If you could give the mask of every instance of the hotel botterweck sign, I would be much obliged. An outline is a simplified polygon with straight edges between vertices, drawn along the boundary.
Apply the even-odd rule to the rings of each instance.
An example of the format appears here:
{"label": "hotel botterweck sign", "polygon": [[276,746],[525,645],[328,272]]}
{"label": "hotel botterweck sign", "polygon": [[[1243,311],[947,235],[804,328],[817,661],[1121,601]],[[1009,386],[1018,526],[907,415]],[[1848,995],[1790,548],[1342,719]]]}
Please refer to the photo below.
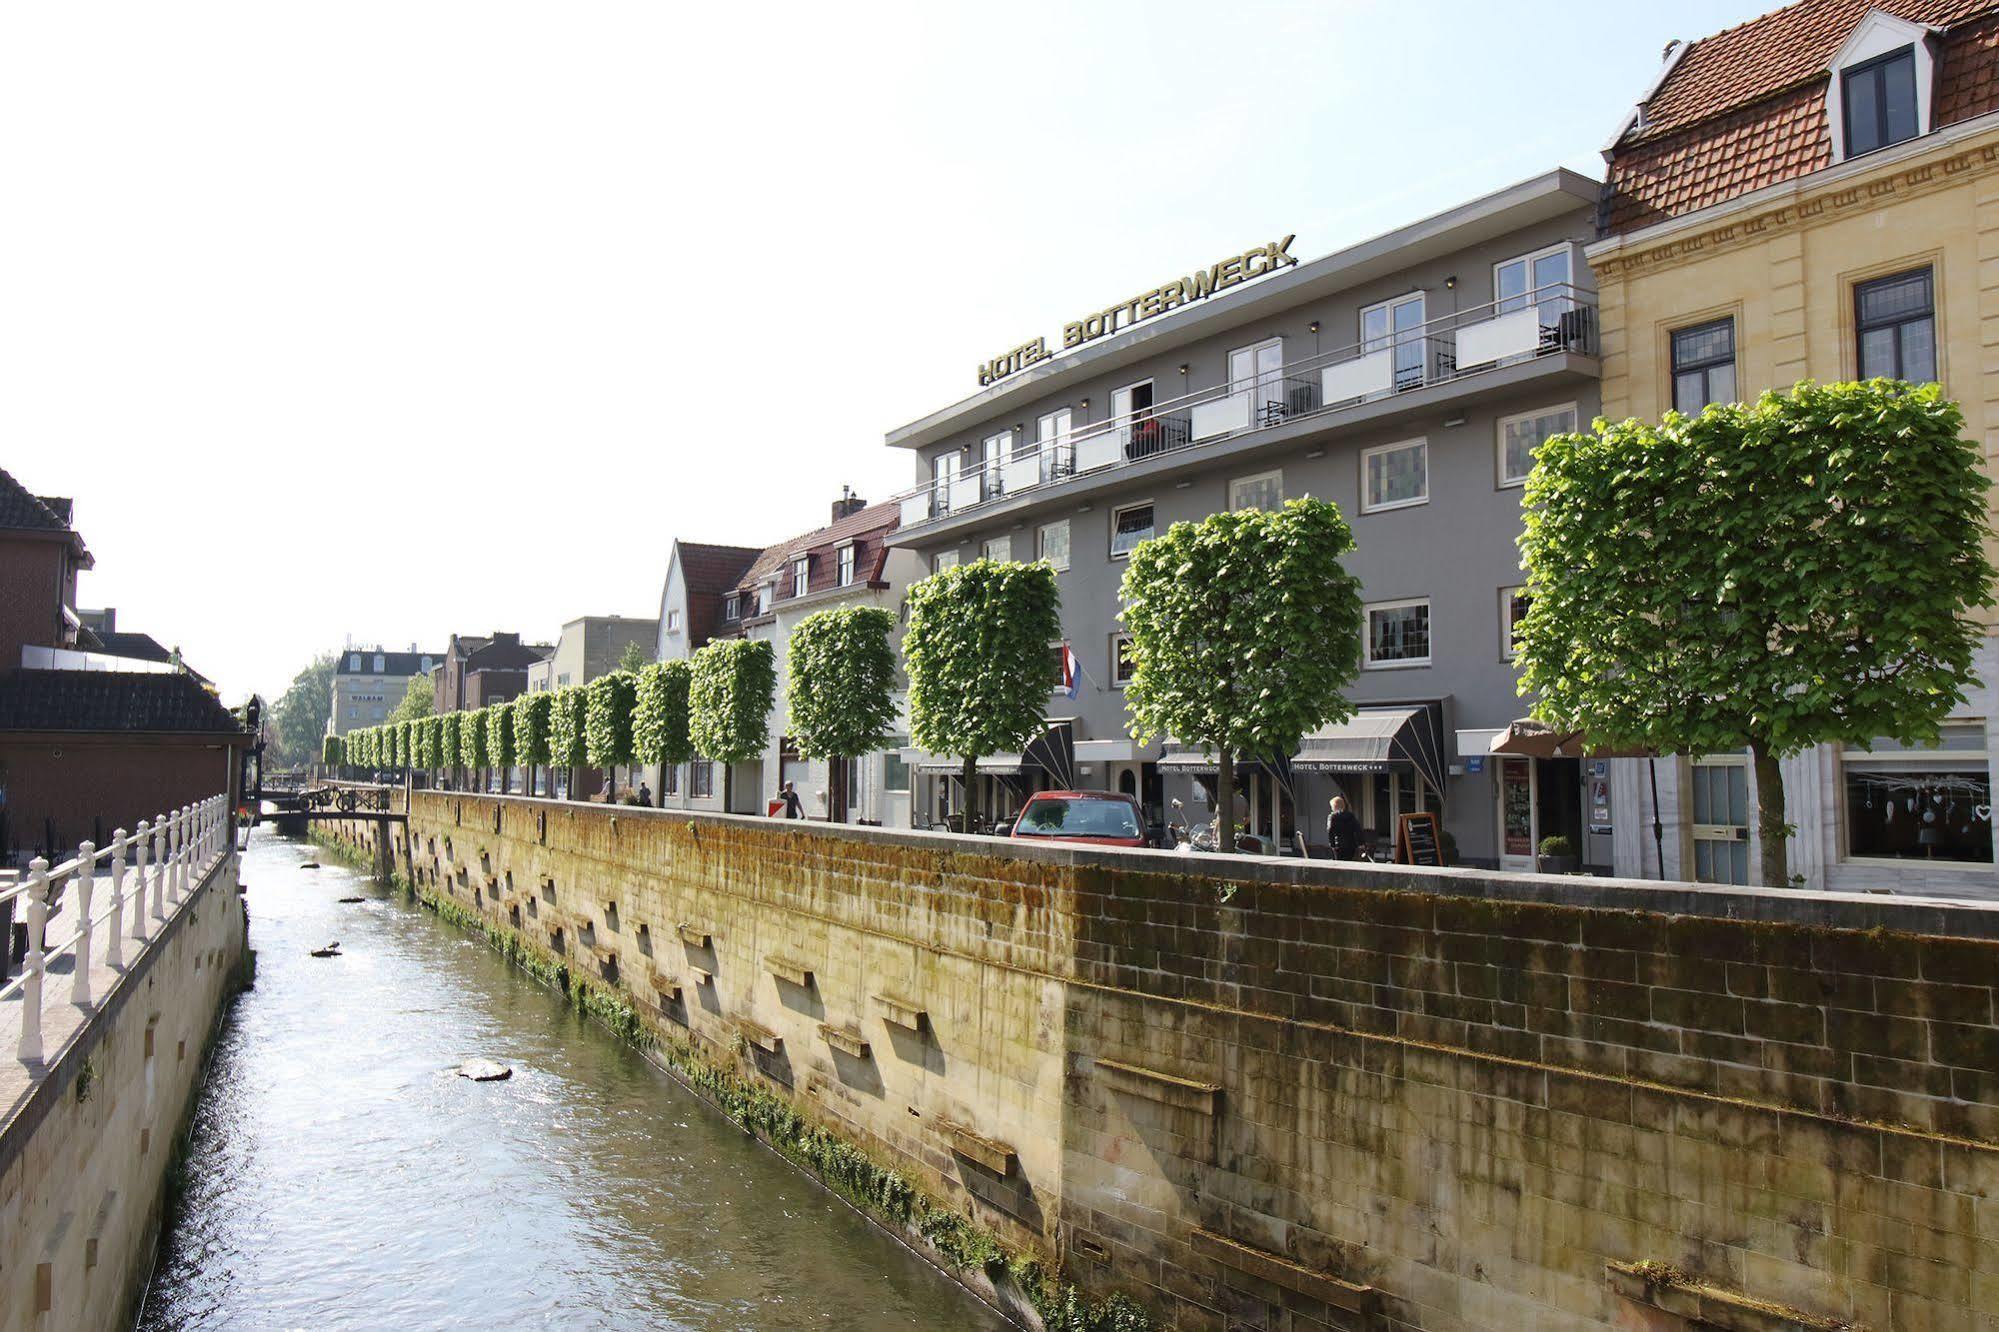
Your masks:
{"label": "hotel botterweck sign", "polygon": [[[1063,326],[1062,350],[1077,347],[1253,279],[1299,263],[1288,251],[1296,235],[1287,235],[1282,239],[1231,256],[1186,277],[1173,280]],[[1054,356],[1040,336],[978,366],[978,382],[985,387]]]}

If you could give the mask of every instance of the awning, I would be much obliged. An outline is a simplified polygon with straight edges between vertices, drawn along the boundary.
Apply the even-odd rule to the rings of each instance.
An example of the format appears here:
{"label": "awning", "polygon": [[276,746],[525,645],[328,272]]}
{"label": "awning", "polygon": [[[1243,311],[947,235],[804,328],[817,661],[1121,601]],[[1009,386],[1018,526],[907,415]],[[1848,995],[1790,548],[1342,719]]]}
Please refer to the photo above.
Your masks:
{"label": "awning", "polygon": [[1651,751],[1642,748],[1605,746],[1592,743],[1583,731],[1558,729],[1534,718],[1522,718],[1512,722],[1492,740],[1488,752],[1493,754],[1540,758],[1584,758],[1651,757]]}
{"label": "awning", "polygon": [[[986,775],[1016,775],[1022,770],[1022,756],[1018,754],[1003,754],[982,757],[977,760],[976,772]],[[925,754],[913,765],[918,772],[956,776],[962,772],[963,760],[957,757]]]}
{"label": "awning", "polygon": [[1047,773],[1056,789],[1074,789],[1077,764],[1072,721],[1064,720],[1051,723],[1043,733],[1028,744],[1022,755],[1022,767],[1029,769],[1038,769]]}
{"label": "awning", "polygon": [[1445,760],[1440,703],[1420,704],[1362,708],[1345,721],[1331,724],[1305,736],[1291,764],[1300,773],[1368,773],[1388,771],[1392,765],[1407,764],[1439,793],[1444,792]]}

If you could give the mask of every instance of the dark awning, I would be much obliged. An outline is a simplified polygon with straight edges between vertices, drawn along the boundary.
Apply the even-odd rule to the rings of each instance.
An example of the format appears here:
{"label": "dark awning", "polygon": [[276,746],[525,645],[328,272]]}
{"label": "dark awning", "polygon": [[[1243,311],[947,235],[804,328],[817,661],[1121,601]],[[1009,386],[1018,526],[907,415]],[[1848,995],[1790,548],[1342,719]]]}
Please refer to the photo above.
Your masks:
{"label": "dark awning", "polygon": [[[1289,786],[1292,774],[1346,774],[1387,772],[1396,765],[1412,768],[1440,794],[1444,791],[1445,765],[1440,703],[1413,704],[1362,708],[1345,721],[1330,724],[1304,736],[1296,753],[1287,760],[1261,764],[1245,759],[1238,765],[1245,769],[1264,768]],[[1159,761],[1162,771],[1212,777],[1218,769],[1213,755],[1184,749],[1168,753]]]}

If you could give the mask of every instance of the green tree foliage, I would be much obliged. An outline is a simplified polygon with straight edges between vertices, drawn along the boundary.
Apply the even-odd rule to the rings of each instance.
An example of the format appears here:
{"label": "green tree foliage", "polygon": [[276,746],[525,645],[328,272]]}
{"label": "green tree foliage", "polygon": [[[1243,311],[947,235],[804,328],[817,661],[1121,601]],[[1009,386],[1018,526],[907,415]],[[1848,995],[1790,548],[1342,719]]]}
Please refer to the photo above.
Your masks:
{"label": "green tree foliage", "polygon": [[1766,393],[1754,404],[1711,407],[1695,418],[1669,413],[1660,424],[1596,422],[1595,431],[1554,438],[1541,445],[1525,492],[1526,528],[1521,540],[1531,601],[1519,638],[1522,694],[1537,694],[1536,716],[1604,745],[1694,755],[1748,749],[1754,763],[1764,883],[1787,885],[1786,808],[1779,759],[1822,742],[1933,744],[1943,719],[1963,701],[1980,629],[1968,613],[1992,605],[1992,570],[1984,554],[1986,485],[1976,446],[1962,438],[1962,415],[1937,389],[1879,380]]}
{"label": "green tree foliage", "polygon": [[550,763],[556,767],[572,769],[582,767],[588,762],[587,745],[587,695],[584,685],[569,685],[554,691],[551,706],[550,729]]}
{"label": "green tree foliage", "polygon": [[466,714],[456,710],[440,715],[440,767],[454,771],[462,765],[463,733]]}
{"label": "green tree foliage", "polygon": [[[897,623],[894,614],[883,607],[865,606],[819,611],[801,620],[791,633],[787,650],[787,706],[790,732],[806,757],[841,760],[869,753],[884,743],[895,724],[895,654],[890,639]],[[835,819],[844,817],[841,800],[829,800],[829,810]]]}
{"label": "green tree foliage", "polygon": [[[1363,614],[1359,580],[1342,563],[1354,544],[1351,530],[1335,504],[1299,498],[1278,509],[1216,513],[1197,523],[1180,522],[1134,551],[1122,580],[1123,622],[1131,637],[1132,676],[1125,692],[1133,736],[1142,742],[1167,733],[1217,756],[1219,792],[1233,793],[1237,757],[1276,762],[1293,754],[1305,733],[1353,714],[1345,692],[1359,668]],[[1234,801],[1219,800],[1219,846],[1234,846]]]}
{"label": "green tree foliage", "polygon": [[903,640],[912,736],[917,744],[932,753],[958,755],[969,806],[978,757],[1021,749],[1043,726],[1043,712],[1058,672],[1050,644],[1060,638],[1059,597],[1054,570],[1048,565],[979,560],[930,575],[911,586],[908,596],[908,627]]}
{"label": "green tree foliage", "polygon": [[512,702],[503,702],[490,705],[484,710],[488,757],[492,766],[501,771],[501,791],[507,791],[511,771],[517,760],[516,716]]}
{"label": "green tree foliage", "polygon": [[769,642],[737,639],[713,641],[694,654],[689,690],[691,738],[697,750],[710,759],[725,763],[743,762],[761,756],[769,739],[769,716],[775,697],[774,653]]}
{"label": "green tree foliage", "polygon": [[465,767],[477,772],[487,768],[490,762],[489,736],[487,726],[487,709],[465,711],[461,731],[460,760]]}
{"label": "green tree foliage", "polygon": [[642,647],[636,641],[627,643],[621,654],[617,670],[635,675],[642,671],[650,662],[650,658]]}
{"label": "green tree foliage", "polygon": [[396,721],[389,724],[388,729],[392,738],[394,758],[393,766],[400,768],[407,768],[411,766],[411,738],[412,724],[407,721]]}
{"label": "green tree foliage", "polygon": [[634,752],[640,762],[674,765],[688,761],[694,754],[691,738],[689,693],[692,671],[691,662],[682,658],[647,666],[637,678],[633,716]]}
{"label": "green tree foliage", "polygon": [[332,653],[323,653],[313,658],[310,664],[297,674],[272,709],[275,754],[266,755],[273,766],[282,768],[303,767],[318,754],[331,717],[331,693],[338,657]]}
{"label": "green tree foliage", "polygon": [[615,766],[633,762],[633,716],[636,675],[620,670],[598,677],[586,686],[585,728],[586,752],[589,764],[605,771],[609,783]]}
{"label": "green tree foliage", "polygon": [[420,766],[427,770],[434,771],[444,765],[442,740],[443,718],[437,714],[424,718],[419,724],[420,744]]}
{"label": "green tree foliage", "polygon": [[345,763],[345,745],[342,737],[329,734],[323,738],[321,759],[322,765],[328,768],[338,768]]}
{"label": "green tree foliage", "polygon": [[550,762],[550,725],[553,694],[545,689],[521,695],[515,702],[515,740],[520,762],[528,768],[527,791],[534,793],[535,769]]}
{"label": "green tree foliage", "polygon": [[404,695],[392,715],[392,720],[403,721],[415,721],[432,715],[434,711],[434,693],[432,684],[427,674],[410,677],[407,683]]}

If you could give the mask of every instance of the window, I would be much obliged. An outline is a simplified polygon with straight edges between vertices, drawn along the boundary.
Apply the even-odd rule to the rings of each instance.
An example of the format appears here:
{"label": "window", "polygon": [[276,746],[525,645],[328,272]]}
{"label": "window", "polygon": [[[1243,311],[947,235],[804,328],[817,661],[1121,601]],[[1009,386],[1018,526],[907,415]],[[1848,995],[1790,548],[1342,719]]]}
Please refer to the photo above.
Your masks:
{"label": "window", "polygon": [[384,672],[386,664],[384,654],[376,654],[373,659],[373,671],[378,674]]}
{"label": "window", "polygon": [[1499,484],[1503,487],[1523,484],[1532,468],[1534,450],[1547,439],[1555,435],[1574,431],[1577,427],[1577,409],[1574,403],[1501,418],[1498,424],[1498,460]]}
{"label": "window", "polygon": [[1231,351],[1227,357],[1231,393],[1249,397],[1249,415],[1252,426],[1267,426],[1283,420],[1286,414],[1282,338],[1274,338]]}
{"label": "window", "polygon": [[809,555],[795,559],[792,564],[791,597],[801,597],[806,596],[809,590],[810,564]]}
{"label": "window", "polygon": [[1860,283],[1856,287],[1856,320],[1860,378],[1886,377],[1920,384],[1937,380],[1933,277],[1929,268]]}
{"label": "window", "polygon": [[1425,598],[1373,604],[1367,607],[1366,665],[1371,668],[1429,665],[1430,659],[1430,602]]}
{"label": "window", "polygon": [[421,673],[429,673],[433,668],[433,661],[427,654],[421,658]]}
{"label": "window", "polygon": [[909,766],[899,751],[909,746],[909,738],[905,735],[894,735],[889,738],[884,756],[883,788],[888,792],[906,792],[910,789]]}
{"label": "window", "polygon": [[959,563],[959,552],[955,550],[940,551],[933,557],[932,566],[935,572],[957,567]]}
{"label": "window", "polygon": [[1920,131],[1919,124],[1915,52],[1912,46],[1888,54],[1844,70],[1841,76],[1845,156],[1849,158],[1914,138]]}
{"label": "window", "polygon": [[837,584],[842,587],[851,586],[855,581],[857,565],[857,547],[850,543],[839,546],[837,556]]}
{"label": "window", "polygon": [[1147,380],[1116,389],[1111,393],[1111,419],[1118,423],[1120,442],[1128,456],[1132,455],[1134,442],[1143,443],[1158,432],[1151,430],[1141,432],[1136,429],[1138,423],[1149,420],[1154,400],[1154,381]]}
{"label": "window", "polygon": [[1735,342],[1732,318],[1724,318],[1673,332],[1670,337],[1674,409],[1689,415],[1697,414],[1711,403],[1733,403],[1737,398],[1735,371]]}
{"label": "window", "polygon": [[1747,763],[1742,755],[1711,755],[1695,761],[1690,768],[1693,814],[1692,843],[1695,881],[1744,886],[1749,880],[1749,780]]}
{"label": "window", "polygon": [[775,590],[775,584],[766,582],[756,589],[756,614],[765,615],[770,612]]}
{"label": "window", "polygon": [[1009,562],[1012,557],[1012,544],[1010,534],[986,539],[982,546],[982,558],[998,562]]}
{"label": "window", "polygon": [[1362,476],[1363,513],[1409,506],[1427,502],[1427,441],[1419,439],[1378,446],[1363,450],[1360,456]]}
{"label": "window", "polygon": [[[680,627],[680,612],[676,609],[667,611],[667,630],[671,633],[678,632]],[[728,618],[736,618],[732,611]]]}
{"label": "window", "polygon": [[349,670],[353,672],[360,672],[362,658],[360,653],[351,653],[349,659]]}
{"label": "window", "polygon": [[1232,480],[1229,487],[1230,510],[1258,509],[1272,511],[1282,507],[1283,497],[1282,471],[1278,470]]}
{"label": "window", "polygon": [[1040,526],[1037,536],[1037,557],[1047,562],[1059,571],[1068,569],[1070,562],[1070,525],[1067,519]]}
{"label": "window", "polygon": [[1571,247],[1565,243],[1542,251],[1503,262],[1494,266],[1495,313],[1502,314],[1568,298],[1571,294]]}
{"label": "window", "polygon": [[670,796],[679,794],[679,779],[680,769],[678,764],[667,764],[663,766],[662,779],[662,794]]}
{"label": "window", "polygon": [[1037,417],[1036,444],[1040,481],[1046,483],[1068,464],[1069,440],[1073,430],[1073,411],[1067,407]]}
{"label": "window", "polygon": [[1993,860],[1990,765],[1982,723],[1945,725],[1937,747],[1907,748],[1887,739],[1877,740],[1871,750],[1851,749],[1842,755],[1846,855],[1853,858],[1900,859],[1990,865]]}
{"label": "window", "polygon": [[[741,619],[741,594],[731,593],[724,600],[724,620],[735,621]],[[670,623],[669,627],[670,631],[674,626]]]}
{"label": "window", "polygon": [[1424,378],[1424,338],[1425,306],[1423,293],[1418,292],[1369,307],[1360,313],[1360,332],[1365,351],[1371,352],[1393,347],[1393,383],[1397,390],[1420,385]]}
{"label": "window", "polygon": [[697,798],[709,797],[713,796],[713,763],[706,759],[697,759],[689,763],[690,795]]}
{"label": "window", "polygon": [[1131,654],[1132,638],[1128,633],[1119,632],[1111,634],[1110,645],[1110,674],[1112,687],[1121,688],[1128,684],[1133,675],[1133,663]]}
{"label": "window", "polygon": [[932,459],[933,478],[932,512],[936,514],[948,513],[952,505],[952,491],[959,472],[960,458],[956,450],[948,450]]}
{"label": "window", "polygon": [[986,436],[981,443],[981,458],[980,489],[975,492],[975,498],[991,497],[1001,492],[1001,469],[1006,459],[1011,456],[1012,430],[1006,430]]}
{"label": "window", "polygon": [[1151,538],[1154,533],[1154,519],[1153,506],[1150,502],[1113,509],[1112,513],[1110,555],[1114,559],[1127,557],[1137,545]]}
{"label": "window", "polygon": [[1519,627],[1526,616],[1531,600],[1523,586],[1499,588],[1499,644],[1501,660],[1510,661],[1517,657]]}

